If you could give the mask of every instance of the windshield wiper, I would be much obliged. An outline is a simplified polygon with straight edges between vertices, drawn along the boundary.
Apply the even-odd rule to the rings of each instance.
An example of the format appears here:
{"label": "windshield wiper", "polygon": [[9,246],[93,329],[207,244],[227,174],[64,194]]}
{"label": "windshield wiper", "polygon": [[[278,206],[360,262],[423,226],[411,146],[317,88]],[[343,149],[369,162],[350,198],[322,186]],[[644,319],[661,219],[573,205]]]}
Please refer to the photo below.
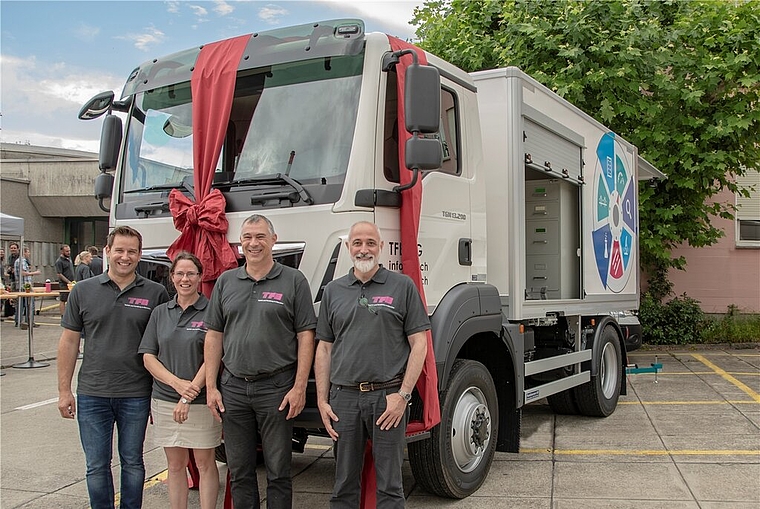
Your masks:
{"label": "windshield wiper", "polygon": [[161,191],[166,190],[179,189],[181,188],[187,190],[193,200],[195,200],[194,188],[192,182],[192,177],[188,176],[183,178],[182,182],[177,182],[153,185],[143,188],[133,189],[124,191],[124,194],[128,194],[142,192]]}
{"label": "windshield wiper", "polygon": [[251,178],[215,183],[213,187],[223,187],[227,188],[244,186],[248,185],[252,186],[269,185],[273,184],[290,186],[295,192],[289,192],[285,193],[274,191],[263,190],[251,197],[252,203],[264,202],[272,199],[287,198],[294,203],[301,200],[310,205],[314,203],[312,198],[306,189],[297,181],[285,174],[277,173],[277,174]]}

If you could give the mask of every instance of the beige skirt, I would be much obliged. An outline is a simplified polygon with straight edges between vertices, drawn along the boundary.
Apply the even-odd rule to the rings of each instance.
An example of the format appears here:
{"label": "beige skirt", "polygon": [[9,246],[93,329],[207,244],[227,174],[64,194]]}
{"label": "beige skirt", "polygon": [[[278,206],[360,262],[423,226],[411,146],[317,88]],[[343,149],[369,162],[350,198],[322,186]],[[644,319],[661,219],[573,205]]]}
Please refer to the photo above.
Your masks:
{"label": "beige skirt", "polygon": [[191,404],[188,413],[188,419],[180,425],[173,418],[173,413],[176,403],[152,398],[151,403],[151,410],[153,421],[153,440],[156,446],[163,447],[178,447],[194,449],[211,449],[221,444],[222,424],[216,421],[207,406],[202,404]]}

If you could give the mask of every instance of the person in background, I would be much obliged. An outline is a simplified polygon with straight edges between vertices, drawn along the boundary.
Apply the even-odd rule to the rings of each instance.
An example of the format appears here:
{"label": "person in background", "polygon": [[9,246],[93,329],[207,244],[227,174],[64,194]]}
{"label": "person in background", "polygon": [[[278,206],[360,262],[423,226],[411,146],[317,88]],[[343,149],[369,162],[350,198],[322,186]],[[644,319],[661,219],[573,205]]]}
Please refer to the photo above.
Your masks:
{"label": "person in background", "polygon": [[20,251],[19,244],[15,242],[11,242],[9,245],[9,249],[10,253],[8,261],[6,273],[10,282],[10,286],[12,291],[18,291],[18,287],[16,286],[15,267],[15,262],[20,257]]}
{"label": "person in background", "polygon": [[[7,285],[6,289],[11,292],[17,291],[14,268],[15,262],[19,256],[19,245],[15,242],[11,242],[9,245],[9,250],[10,254],[8,260],[7,267],[2,268],[7,276],[8,285]],[[4,317],[10,320],[16,321],[16,302],[9,299],[4,301]]]}
{"label": "person in background", "polygon": [[71,253],[70,246],[66,245],[62,245],[60,249],[60,255],[54,264],[59,282],[59,288],[61,292],[59,296],[60,304],[60,313],[62,317],[64,315],[65,307],[70,293],[66,291],[68,284],[75,281],[75,272],[70,257]]}
{"label": "person in background", "polygon": [[[262,451],[267,472],[267,509],[284,509],[292,507],[292,488],[291,465],[293,419],[304,409],[306,388],[313,360],[316,319],[311,292],[306,277],[298,270],[275,262],[272,251],[277,239],[272,222],[264,216],[255,214],[242,221],[240,239],[246,262],[244,266],[224,272],[216,281],[206,315],[207,331],[204,352],[206,369],[207,405],[223,426],[227,462],[231,475],[231,488],[234,508],[259,509],[260,499],[256,470],[257,436],[261,436]],[[219,377],[222,361],[225,365]]]}
{"label": "person in background", "polygon": [[[18,291],[25,291],[25,285],[33,286],[33,276],[41,274],[41,272],[31,265],[31,253],[30,248],[24,247],[23,252],[24,256],[18,258],[15,262],[14,271],[17,276],[19,289]],[[34,299],[19,299],[17,318],[16,324],[22,329],[26,330],[28,327],[30,315],[34,314]],[[39,327],[38,323],[33,326]]]}
{"label": "person in background", "polygon": [[[166,289],[136,273],[142,250],[142,237],[138,231],[128,226],[119,226],[109,233],[105,253],[109,261],[108,272],[81,282],[73,287],[61,323],[63,329],[58,348],[58,410],[63,419],[77,419],[86,465],[86,479],[91,509],[110,509],[114,507],[114,485],[112,475],[113,431],[116,426],[121,479],[120,484],[120,508],[141,508],[145,475],[143,448],[150,409],[152,378],[143,363],[138,348],[153,309],[170,299]],[[88,331],[83,360],[79,370],[76,401],[71,388],[83,327]]]}
{"label": "person in background", "polygon": [[[2,288],[7,292],[12,292],[13,290],[10,285],[10,282],[7,271],[5,250],[0,247],[0,280],[2,283]],[[3,304],[4,308],[3,313],[3,319],[10,318],[12,315],[8,306],[11,299],[3,299]]]}
{"label": "person in background", "polygon": [[78,282],[82,281],[91,277],[94,275],[90,268],[90,264],[92,259],[92,255],[87,251],[82,251],[78,256],[79,262],[76,266],[75,275],[75,281]]}
{"label": "person in background", "polygon": [[103,261],[99,254],[99,249],[95,246],[89,246],[87,249],[92,256],[92,260],[90,264],[90,268],[94,276],[95,275],[100,275],[103,271]]}
{"label": "person in background", "polygon": [[[23,291],[26,285],[33,286],[33,276],[42,273],[31,265],[31,253],[30,248],[24,247],[23,252],[24,256],[18,258],[15,262],[14,270],[19,282],[19,291]],[[34,299],[28,299],[24,298],[19,300],[18,310],[16,323],[22,329],[26,330],[28,327],[30,315],[34,313]],[[40,325],[34,324],[35,328]]]}
{"label": "person in background", "polygon": [[219,487],[219,475],[215,460],[215,448],[221,444],[222,424],[216,421],[206,406],[206,374],[203,356],[205,332],[205,316],[208,299],[198,292],[203,269],[200,260],[192,253],[182,252],[176,256],[170,269],[171,279],[177,292],[174,299],[154,309],[138,350],[143,356],[144,365],[154,377],[151,405],[154,444],[164,448],[167,459],[170,509],[187,509],[188,485],[186,468],[191,448],[200,474],[199,488],[201,509],[215,508]]}
{"label": "person in background", "polygon": [[330,504],[331,509],[352,509],[360,506],[361,477],[367,440],[371,440],[377,481],[377,508],[403,508],[405,503],[402,474],[408,406],[427,353],[427,331],[430,327],[429,318],[417,288],[408,276],[392,272],[379,265],[383,244],[378,227],[371,222],[358,222],[351,227],[346,245],[354,265],[349,273],[329,283],[324,290],[317,327],[318,343],[314,370],[317,387],[317,402],[325,429],[334,441],[335,482]]}

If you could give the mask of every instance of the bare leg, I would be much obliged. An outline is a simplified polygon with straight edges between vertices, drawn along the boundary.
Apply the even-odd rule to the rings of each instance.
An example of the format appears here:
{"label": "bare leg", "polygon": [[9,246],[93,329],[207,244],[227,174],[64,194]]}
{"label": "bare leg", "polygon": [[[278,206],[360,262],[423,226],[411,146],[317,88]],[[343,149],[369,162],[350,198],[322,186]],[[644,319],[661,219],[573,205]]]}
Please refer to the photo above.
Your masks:
{"label": "bare leg", "polygon": [[167,457],[168,467],[168,484],[170,505],[171,509],[186,509],[188,501],[188,484],[186,467],[189,455],[187,449],[179,447],[165,447],[164,450]]}
{"label": "bare leg", "polygon": [[219,474],[215,459],[215,449],[193,449],[196,462],[200,475],[199,493],[201,509],[212,509],[216,507],[219,488]]}

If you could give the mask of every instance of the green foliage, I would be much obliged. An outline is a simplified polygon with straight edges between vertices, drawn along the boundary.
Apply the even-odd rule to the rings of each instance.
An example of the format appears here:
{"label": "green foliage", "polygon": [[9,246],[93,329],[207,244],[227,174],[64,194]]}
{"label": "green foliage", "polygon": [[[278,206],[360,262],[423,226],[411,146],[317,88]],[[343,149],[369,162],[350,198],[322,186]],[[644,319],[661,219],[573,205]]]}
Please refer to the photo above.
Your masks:
{"label": "green foliage", "polygon": [[706,343],[736,343],[755,342],[760,341],[760,315],[742,315],[738,314],[738,309],[734,306],[730,306],[728,311],[724,316],[717,318],[708,318],[702,333],[702,340]]}
{"label": "green foliage", "polygon": [[642,343],[657,345],[674,345],[702,343],[702,331],[705,325],[705,316],[699,305],[699,301],[689,297],[685,294],[675,298],[664,304],[647,293],[642,298],[639,311],[639,315],[642,326]]}
{"label": "green foliage", "polygon": [[710,224],[712,216],[732,218],[733,205],[715,203],[711,198],[724,189],[737,190],[732,178],[747,168],[760,168],[760,146],[757,135],[760,130],[760,108],[756,108],[760,93],[760,0],[717,1],[713,0],[586,0],[538,1],[434,0],[417,9],[413,21],[422,47],[468,71],[508,66],[517,66],[639,147],[641,154],[669,177],[654,187],[640,187],[641,260],[646,268],[684,267],[684,259],[671,259],[671,249],[683,242],[697,248],[715,243],[724,233]]}

